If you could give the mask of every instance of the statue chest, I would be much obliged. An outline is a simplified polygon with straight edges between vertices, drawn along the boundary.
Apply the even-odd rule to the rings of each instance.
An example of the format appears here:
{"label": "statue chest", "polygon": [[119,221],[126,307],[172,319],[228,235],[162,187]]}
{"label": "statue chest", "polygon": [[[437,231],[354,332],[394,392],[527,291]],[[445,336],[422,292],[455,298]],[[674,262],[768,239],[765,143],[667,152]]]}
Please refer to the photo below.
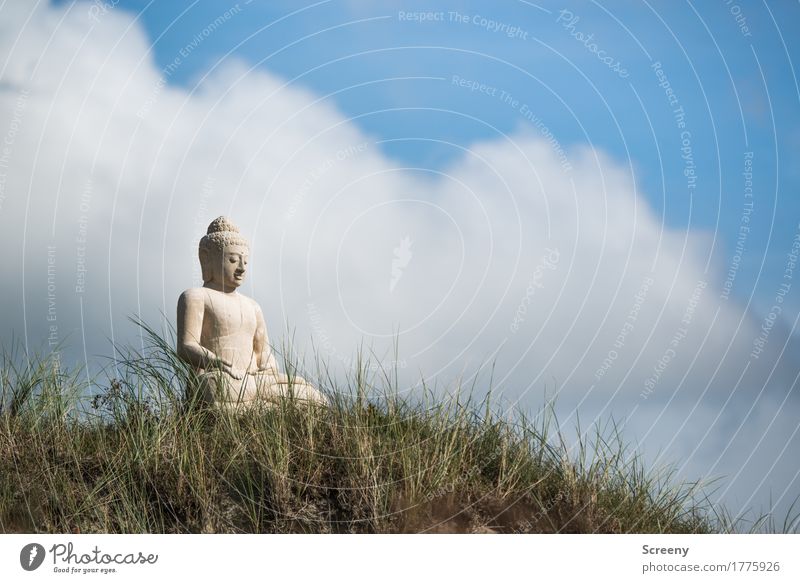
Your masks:
{"label": "statue chest", "polygon": [[245,336],[252,339],[255,333],[257,325],[254,309],[249,303],[239,296],[230,297],[226,294],[214,294],[207,297],[203,320],[203,335],[208,339],[217,339],[228,336],[237,335]]}

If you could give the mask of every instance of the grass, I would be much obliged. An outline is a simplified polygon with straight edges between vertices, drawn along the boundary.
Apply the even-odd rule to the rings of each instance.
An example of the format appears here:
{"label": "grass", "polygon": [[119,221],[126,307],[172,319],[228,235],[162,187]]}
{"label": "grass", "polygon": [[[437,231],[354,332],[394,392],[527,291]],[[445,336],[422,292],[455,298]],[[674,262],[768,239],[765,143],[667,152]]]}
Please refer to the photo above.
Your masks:
{"label": "grass", "polygon": [[[211,412],[184,398],[183,387],[190,386],[194,373],[178,358],[170,344],[145,325],[146,345],[141,351],[127,350],[111,374],[87,380],[83,371],[63,371],[48,357],[21,358],[20,354],[4,354],[0,376],[0,528],[1,532],[90,533],[167,533],[360,532],[701,533],[730,531],[736,527],[724,511],[710,505],[696,484],[673,484],[671,471],[647,471],[639,456],[628,451],[616,429],[597,432],[570,448],[549,409],[532,418],[518,411],[504,417],[486,398],[480,401],[457,393],[448,397],[425,387],[412,397],[403,397],[394,374],[372,368],[362,359],[344,388],[321,366],[319,384],[332,400],[330,408],[310,407],[287,398],[277,407],[236,415]],[[797,526],[790,521],[781,526],[785,532]]]}

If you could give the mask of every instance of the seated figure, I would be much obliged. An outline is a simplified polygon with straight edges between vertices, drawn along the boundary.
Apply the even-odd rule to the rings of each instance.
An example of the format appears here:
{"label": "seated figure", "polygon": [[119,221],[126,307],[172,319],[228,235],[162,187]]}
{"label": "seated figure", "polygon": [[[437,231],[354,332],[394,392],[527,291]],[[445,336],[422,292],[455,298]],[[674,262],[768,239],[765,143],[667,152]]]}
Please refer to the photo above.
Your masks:
{"label": "seated figure", "polygon": [[199,374],[198,390],[201,399],[215,408],[239,410],[257,403],[271,403],[291,393],[296,399],[327,405],[325,396],[301,377],[290,377],[279,372],[274,355],[269,345],[266,327],[261,309],[255,301],[237,292],[237,288],[242,284],[248,262],[249,246],[236,227],[226,217],[219,217],[212,222],[199,245],[199,255],[204,283],[203,287],[185,290],[179,297],[177,311],[177,351],[179,356],[192,365]]}

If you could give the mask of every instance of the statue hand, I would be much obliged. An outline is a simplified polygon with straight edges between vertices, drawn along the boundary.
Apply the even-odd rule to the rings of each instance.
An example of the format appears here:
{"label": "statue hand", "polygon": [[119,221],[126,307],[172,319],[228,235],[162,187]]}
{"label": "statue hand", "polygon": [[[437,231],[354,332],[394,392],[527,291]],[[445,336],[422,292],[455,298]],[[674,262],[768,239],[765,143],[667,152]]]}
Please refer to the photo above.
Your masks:
{"label": "statue hand", "polygon": [[240,380],[244,377],[244,373],[237,371],[232,367],[232,363],[224,359],[218,358],[213,361],[213,366],[224,372],[229,375],[236,380]]}
{"label": "statue hand", "polygon": [[280,376],[280,374],[275,368],[268,366],[264,366],[256,369],[250,372],[249,374],[256,375],[270,375],[276,377],[276,378]]}
{"label": "statue hand", "polygon": [[220,368],[229,375],[236,380],[240,380],[245,377],[245,372],[238,371],[234,369],[229,365],[223,364]]}
{"label": "statue hand", "polygon": [[[254,370],[250,370],[246,373],[254,376],[263,375],[268,375],[273,378],[273,382],[281,384],[289,384],[289,379],[288,375],[282,373],[270,366],[264,366]],[[295,376],[292,379],[292,383],[297,385],[308,384],[308,382],[303,377]]]}

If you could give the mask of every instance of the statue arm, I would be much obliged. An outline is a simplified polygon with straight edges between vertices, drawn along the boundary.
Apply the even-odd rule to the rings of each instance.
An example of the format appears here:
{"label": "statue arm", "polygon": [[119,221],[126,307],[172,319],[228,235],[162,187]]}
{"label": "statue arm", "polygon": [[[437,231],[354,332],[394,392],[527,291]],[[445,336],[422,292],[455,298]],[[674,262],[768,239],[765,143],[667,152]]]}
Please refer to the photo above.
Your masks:
{"label": "statue arm", "polygon": [[195,290],[187,290],[179,296],[177,311],[177,355],[196,368],[203,369],[219,368],[237,379],[242,378],[231,369],[232,363],[220,358],[212,351],[202,346],[199,342],[201,335],[205,304],[203,296]]}
{"label": "statue arm", "polygon": [[256,302],[255,307],[257,326],[253,346],[256,359],[257,371],[270,371],[277,375],[278,373],[278,366],[273,352],[270,347],[264,318],[260,307]]}
{"label": "statue arm", "polygon": [[[257,326],[256,333],[254,337],[254,352],[256,359],[257,371],[253,371],[251,374],[267,373],[273,377],[278,383],[287,383],[291,381],[286,374],[279,372],[278,364],[274,354],[270,347],[264,318],[260,307],[256,302],[255,306],[257,322]],[[307,381],[302,377],[294,375],[291,380],[295,385],[307,384]]]}

